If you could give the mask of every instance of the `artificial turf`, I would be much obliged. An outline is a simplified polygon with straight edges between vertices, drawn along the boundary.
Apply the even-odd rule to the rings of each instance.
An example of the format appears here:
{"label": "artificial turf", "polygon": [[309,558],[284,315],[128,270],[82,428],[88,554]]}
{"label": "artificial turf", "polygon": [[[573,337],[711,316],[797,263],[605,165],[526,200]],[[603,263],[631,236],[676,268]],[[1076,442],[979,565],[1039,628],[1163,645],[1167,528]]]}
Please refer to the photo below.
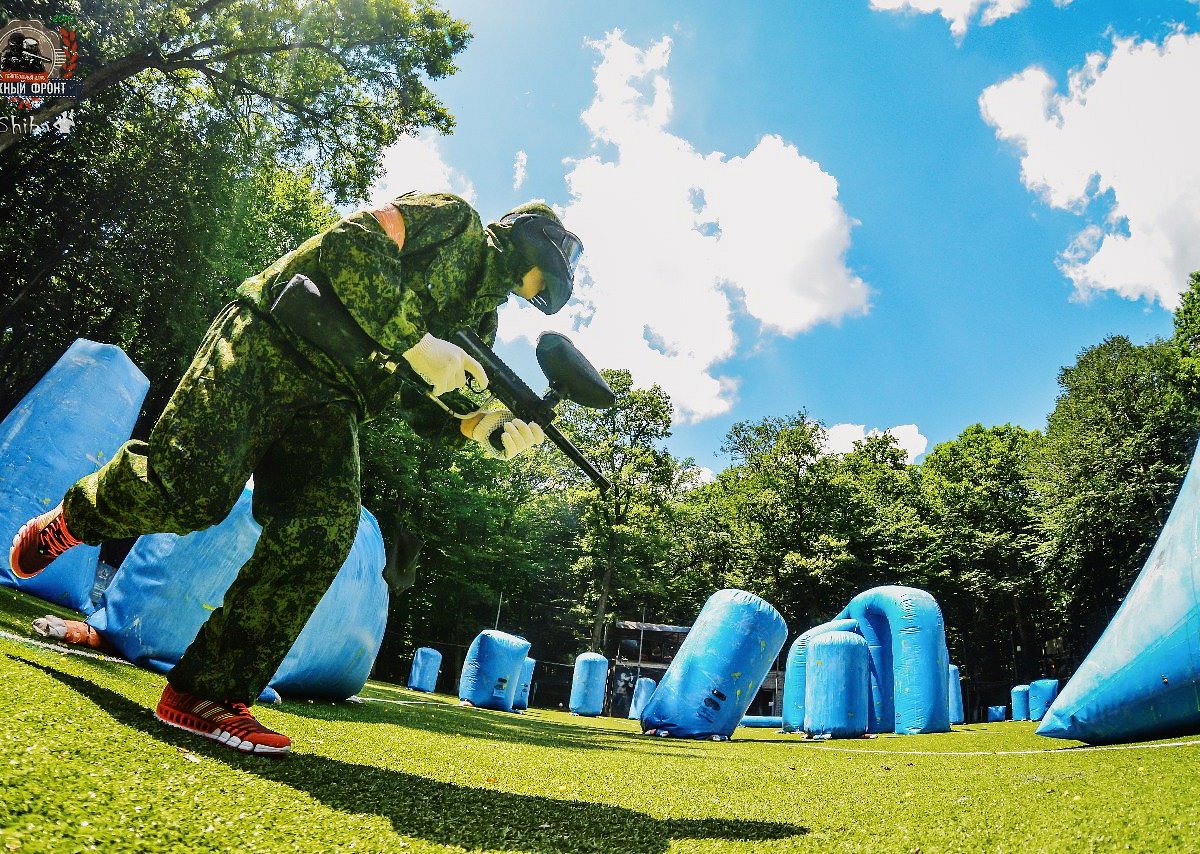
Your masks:
{"label": "artificial turf", "polygon": [[[150,713],[164,679],[117,661],[73,655],[0,635],[0,852],[290,851],[294,852],[373,851],[655,852],[698,851],[1195,851],[1200,849],[1200,744],[1152,742],[1115,750],[1078,749],[1073,743],[1039,738],[1025,722],[963,726],[948,734],[811,743],[766,730],[738,730],[731,743],[641,737],[634,721],[574,717],[537,708],[521,715],[458,708],[453,699],[370,682],[361,704],[298,701],[257,709],[263,722],[293,736],[295,752],[285,759],[246,756],[158,724]],[[56,608],[0,587],[0,630],[32,639],[29,620]]]}

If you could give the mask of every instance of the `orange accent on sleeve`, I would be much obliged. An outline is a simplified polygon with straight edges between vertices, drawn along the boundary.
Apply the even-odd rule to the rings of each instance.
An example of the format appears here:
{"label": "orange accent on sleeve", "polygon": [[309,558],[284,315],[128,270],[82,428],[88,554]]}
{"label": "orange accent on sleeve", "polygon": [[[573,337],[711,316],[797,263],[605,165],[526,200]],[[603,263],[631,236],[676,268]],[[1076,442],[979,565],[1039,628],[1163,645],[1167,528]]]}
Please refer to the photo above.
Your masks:
{"label": "orange accent on sleeve", "polygon": [[398,248],[402,248],[405,241],[406,232],[404,220],[399,210],[390,204],[370,212],[379,223]]}

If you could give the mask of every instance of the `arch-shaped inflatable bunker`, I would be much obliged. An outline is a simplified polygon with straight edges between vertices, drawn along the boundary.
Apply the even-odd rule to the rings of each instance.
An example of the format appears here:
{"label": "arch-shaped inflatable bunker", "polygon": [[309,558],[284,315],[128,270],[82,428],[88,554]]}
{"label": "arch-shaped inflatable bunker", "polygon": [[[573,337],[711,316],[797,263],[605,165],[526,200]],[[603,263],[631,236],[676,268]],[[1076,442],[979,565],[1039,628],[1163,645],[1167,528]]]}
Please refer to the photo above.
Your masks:
{"label": "arch-shaped inflatable bunker", "polygon": [[948,707],[949,721],[951,725],[965,723],[965,718],[960,671],[957,665],[951,664],[948,669]]}
{"label": "arch-shaped inflatable bunker", "polygon": [[656,681],[649,677],[639,677],[635,684],[628,715],[628,719],[639,720],[641,712],[656,689],[657,685]]}
{"label": "arch-shaped inflatable bunker", "polygon": [[1011,688],[1011,698],[1012,720],[1017,721],[1026,721],[1030,720],[1030,704],[1029,699],[1030,689],[1030,685],[1018,685]]}
{"label": "arch-shaped inflatable bunker", "polygon": [[[211,612],[221,605],[224,594],[255,547],[261,528],[251,514],[252,491],[246,488],[227,518],[215,526],[186,535],[156,534],[139,537],[106,591],[104,606],[87,620],[129,660],[163,673],[174,667]],[[385,560],[382,536],[375,518],[362,508],[357,534],[349,556],[269,684],[285,696],[307,696],[343,699],[357,693],[365,683],[384,636],[388,606],[388,588],[381,575]]]}
{"label": "arch-shaped inflatable bunker", "polygon": [[866,641],[860,634],[843,631],[832,631],[815,636],[810,643],[807,659],[806,694],[804,730],[813,737],[836,738],[856,738],[866,733],[869,719],[869,701],[870,689],[869,668],[870,652]]}
{"label": "arch-shaped inflatable bunker", "polygon": [[512,711],[524,662],[532,644],[527,640],[498,630],[483,630],[472,642],[468,650],[459,682],[459,699],[480,708],[488,708],[503,711]]}
{"label": "arch-shaped inflatable bunker", "polygon": [[1058,695],[1059,683],[1057,679],[1041,679],[1032,681],[1029,686],[1028,699],[1029,707],[1028,711],[1030,721],[1042,721]]}
{"label": "arch-shaped inflatable bunker", "polygon": [[119,347],[78,338],[0,424],[0,585],[17,588],[51,602],[90,614],[95,608],[91,600],[100,548],[86,545],[75,547],[32,579],[18,579],[11,571],[8,558],[10,542],[25,521],[53,508],[78,479],[95,471],[110,459],[129,436],[149,387],[148,380]]}
{"label": "arch-shaped inflatable bunker", "polygon": [[894,732],[904,734],[949,732],[947,677],[949,665],[942,614],[933,596],[922,590],[903,586],[889,585],[871,589],[855,596],[837,619],[855,619],[869,647],[871,659],[871,708],[868,732]]}
{"label": "arch-shaped inflatable bunker", "polygon": [[785,666],[785,679],[782,706],[782,728],[784,732],[800,733],[804,728],[806,689],[806,667],[808,646],[817,635],[833,631],[858,632],[857,621],[842,619],[827,622],[811,628],[798,636],[789,649]]}
{"label": "arch-shaped inflatable bunker", "polygon": [[528,708],[534,672],[536,667],[536,660],[526,656],[523,662],[522,668],[519,678],[517,691],[514,698],[513,709],[518,710],[524,710]]}
{"label": "arch-shaped inflatable bunker", "polygon": [[442,660],[442,655],[438,650],[428,647],[422,647],[415,650],[408,680],[407,687],[414,690],[430,693],[435,691]]}
{"label": "arch-shaped inflatable bunker", "polygon": [[577,656],[574,665],[571,691],[569,701],[569,709],[573,714],[585,716],[598,716],[603,712],[607,681],[609,662],[607,658],[597,653],[587,652]]}
{"label": "arch-shaped inflatable bunker", "polygon": [[641,723],[644,732],[680,737],[729,737],[745,714],[786,639],[787,627],[779,613],[764,600],[745,591],[729,589],[715,592],[705,604],[650,700],[642,710]]}

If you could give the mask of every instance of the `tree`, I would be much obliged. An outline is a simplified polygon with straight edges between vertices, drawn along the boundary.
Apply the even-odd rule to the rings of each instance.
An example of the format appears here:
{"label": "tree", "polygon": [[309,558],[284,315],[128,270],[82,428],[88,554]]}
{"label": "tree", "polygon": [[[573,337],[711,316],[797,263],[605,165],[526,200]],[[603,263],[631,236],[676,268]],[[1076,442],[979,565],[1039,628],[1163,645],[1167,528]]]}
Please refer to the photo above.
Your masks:
{"label": "tree", "polygon": [[579,518],[581,548],[575,571],[594,588],[594,604],[590,647],[595,650],[601,647],[604,624],[615,599],[623,607],[639,607],[650,598],[660,603],[669,571],[666,563],[669,552],[669,521],[672,502],[694,475],[689,464],[681,464],[658,444],[670,435],[672,408],[669,397],[657,384],[649,389],[634,388],[629,370],[602,371],[617,399],[608,410],[592,410],[570,403],[562,405],[559,422],[563,430],[613,485],[603,494],[558,454],[547,458],[553,467],[552,480],[567,490],[567,495]]}
{"label": "tree", "polygon": [[1106,625],[1140,569],[1167,516],[1194,451],[1200,408],[1180,357],[1180,343],[1159,340],[1141,347],[1118,335],[1082,352],[1075,364],[1062,370],[1058,380],[1063,390],[1048,420],[1046,439],[1032,461],[1031,478],[1042,543],[1038,551],[1055,612],[1068,636],[1078,638],[1086,650]]}
{"label": "tree", "polygon": [[[238,129],[248,138],[268,137],[278,159],[296,166],[315,164],[322,184],[339,203],[362,198],[378,171],[377,152],[402,136],[428,126],[448,133],[454,122],[424,83],[454,72],[453,58],[471,38],[466,26],[427,0],[333,0],[319,4],[294,0],[202,0],[181,4],[132,4],[110,0],[80,0],[74,9],[49,0],[36,0],[0,7],[6,18],[42,18],[66,11],[75,15],[81,49],[76,75],[84,80],[80,99],[50,99],[32,115],[37,124],[105,96],[104,103],[134,99],[150,104],[159,119],[169,119],[185,100],[195,115],[208,117]],[[0,135],[0,154],[19,147],[36,159],[37,143],[10,133]],[[101,115],[85,110],[76,132],[86,134]],[[0,161],[7,171],[21,166],[10,157]]]}
{"label": "tree", "polygon": [[1010,424],[989,428],[977,423],[965,429],[957,438],[934,447],[920,466],[919,481],[925,516],[933,534],[924,563],[931,568],[929,582],[943,608],[952,651],[973,679],[1007,684],[1038,676],[1041,641],[1038,625],[1043,622],[1040,565],[1034,560],[1035,522],[1027,472],[1042,435]]}

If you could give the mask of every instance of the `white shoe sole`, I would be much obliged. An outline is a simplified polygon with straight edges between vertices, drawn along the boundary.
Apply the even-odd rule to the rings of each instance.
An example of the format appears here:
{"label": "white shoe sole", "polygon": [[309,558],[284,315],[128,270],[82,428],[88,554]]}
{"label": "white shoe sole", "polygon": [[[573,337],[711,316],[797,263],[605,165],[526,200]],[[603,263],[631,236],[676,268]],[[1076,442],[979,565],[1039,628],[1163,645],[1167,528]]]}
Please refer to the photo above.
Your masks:
{"label": "white shoe sole", "polygon": [[250,753],[262,755],[281,755],[290,753],[290,745],[283,748],[247,742],[223,730],[218,730],[211,733],[205,733],[164,719],[155,712],[154,717],[165,725],[196,735],[210,739],[245,753]]}

